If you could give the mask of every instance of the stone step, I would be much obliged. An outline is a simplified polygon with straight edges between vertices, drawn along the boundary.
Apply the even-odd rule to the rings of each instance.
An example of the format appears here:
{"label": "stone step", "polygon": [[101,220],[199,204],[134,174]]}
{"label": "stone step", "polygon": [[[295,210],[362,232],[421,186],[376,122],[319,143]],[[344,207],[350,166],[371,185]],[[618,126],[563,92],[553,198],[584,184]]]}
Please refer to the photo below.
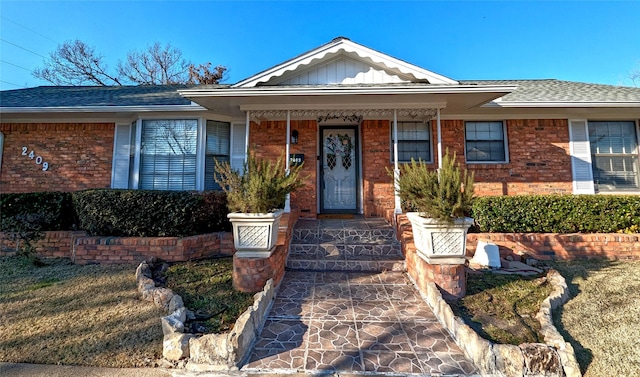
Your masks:
{"label": "stone step", "polygon": [[332,242],[330,243],[313,244],[301,243],[302,244],[292,243],[290,246],[290,255],[300,255],[307,256],[309,259],[322,258],[333,255],[344,255],[345,257],[362,256],[400,256],[401,252],[399,243],[393,242],[370,244],[345,244]]}
{"label": "stone step", "polygon": [[301,258],[301,255],[296,256],[290,254],[285,266],[291,270],[337,271],[361,271],[372,272],[395,271],[406,271],[405,264],[403,257],[381,256],[368,256],[364,260],[348,258],[350,259],[331,258],[315,259]]}
{"label": "stone step", "polygon": [[369,229],[364,230],[348,229],[336,229],[326,228],[317,229],[293,229],[292,243],[306,243],[310,244],[328,242],[335,242],[347,244],[360,243],[378,243],[396,240],[394,230],[391,228]]}

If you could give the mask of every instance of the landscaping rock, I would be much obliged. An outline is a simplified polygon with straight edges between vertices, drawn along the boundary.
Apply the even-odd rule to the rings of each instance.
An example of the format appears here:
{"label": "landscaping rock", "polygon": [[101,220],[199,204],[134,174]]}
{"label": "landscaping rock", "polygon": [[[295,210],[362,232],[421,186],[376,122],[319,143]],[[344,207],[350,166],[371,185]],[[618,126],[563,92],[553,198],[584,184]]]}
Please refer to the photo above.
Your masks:
{"label": "landscaping rock", "polygon": [[564,374],[560,358],[554,348],[543,344],[535,343],[524,343],[519,346],[522,351],[524,357],[525,371],[524,376],[539,377],[539,376],[552,377],[563,377]]}
{"label": "landscaping rock", "polygon": [[173,334],[165,335],[163,342],[163,357],[169,360],[176,361],[190,356],[190,341],[194,335],[188,334],[183,334],[175,333]]}

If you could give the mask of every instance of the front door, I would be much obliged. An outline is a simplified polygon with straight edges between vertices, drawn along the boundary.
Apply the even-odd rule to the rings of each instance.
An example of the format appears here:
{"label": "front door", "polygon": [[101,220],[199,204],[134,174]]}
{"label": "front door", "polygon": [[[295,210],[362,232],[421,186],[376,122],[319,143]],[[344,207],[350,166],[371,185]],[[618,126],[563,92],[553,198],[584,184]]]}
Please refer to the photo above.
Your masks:
{"label": "front door", "polygon": [[322,165],[321,170],[321,213],[357,213],[358,182],[357,139],[356,127],[322,127],[321,132],[322,143],[321,156]]}

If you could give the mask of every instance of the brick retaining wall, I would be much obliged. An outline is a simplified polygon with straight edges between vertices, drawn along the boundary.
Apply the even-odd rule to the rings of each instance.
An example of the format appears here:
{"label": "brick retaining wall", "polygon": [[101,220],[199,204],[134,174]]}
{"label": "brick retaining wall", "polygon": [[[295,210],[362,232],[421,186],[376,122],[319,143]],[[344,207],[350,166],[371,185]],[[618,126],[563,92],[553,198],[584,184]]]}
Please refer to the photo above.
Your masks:
{"label": "brick retaining wall", "polygon": [[[62,257],[69,258],[77,264],[88,264],[92,263],[109,264],[117,264],[138,263],[152,257],[156,257],[169,262],[185,261],[222,255],[231,256],[234,252],[232,233],[228,232],[213,233],[184,237],[96,237],[86,236],[86,232],[73,232],[57,231],[55,232],[45,232],[44,238],[35,243],[37,254],[43,257]],[[0,233],[0,255],[15,255],[15,243]]]}

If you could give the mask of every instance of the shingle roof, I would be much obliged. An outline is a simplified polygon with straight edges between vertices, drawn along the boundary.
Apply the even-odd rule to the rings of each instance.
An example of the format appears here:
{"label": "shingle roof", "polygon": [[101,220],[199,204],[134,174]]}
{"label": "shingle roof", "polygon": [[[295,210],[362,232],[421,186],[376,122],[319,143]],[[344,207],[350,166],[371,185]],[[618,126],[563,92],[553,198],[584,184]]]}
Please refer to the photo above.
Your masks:
{"label": "shingle roof", "polygon": [[640,102],[640,88],[618,86],[567,81],[552,79],[542,79],[540,80],[480,80],[460,81],[460,84],[495,85],[517,85],[518,87],[515,91],[502,97],[500,101],[507,102],[613,102]]}
{"label": "shingle roof", "polygon": [[169,105],[190,105],[191,101],[181,96],[176,90],[193,87],[188,85],[150,85],[146,86],[44,86],[32,88],[2,91],[0,93],[0,107],[20,108],[25,107],[43,108],[50,107],[82,107],[105,106],[146,106]]}

